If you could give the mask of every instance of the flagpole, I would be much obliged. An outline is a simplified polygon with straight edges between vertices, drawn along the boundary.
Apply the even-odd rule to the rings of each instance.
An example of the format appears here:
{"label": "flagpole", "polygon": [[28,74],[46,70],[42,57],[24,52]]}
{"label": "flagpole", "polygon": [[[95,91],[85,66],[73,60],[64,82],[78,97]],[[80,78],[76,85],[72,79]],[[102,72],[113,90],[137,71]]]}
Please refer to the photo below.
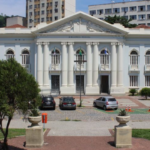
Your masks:
{"label": "flagpole", "polygon": [[81,106],[81,63],[82,59],[80,62],[80,108]]}

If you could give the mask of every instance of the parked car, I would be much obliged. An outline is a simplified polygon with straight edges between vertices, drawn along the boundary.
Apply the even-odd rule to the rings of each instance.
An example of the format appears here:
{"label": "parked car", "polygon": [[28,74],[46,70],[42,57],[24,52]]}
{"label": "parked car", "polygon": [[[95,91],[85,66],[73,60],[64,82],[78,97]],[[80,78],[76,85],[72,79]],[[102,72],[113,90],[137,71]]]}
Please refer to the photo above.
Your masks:
{"label": "parked car", "polygon": [[118,108],[118,101],[114,98],[110,96],[103,96],[105,97],[101,97],[95,100],[94,99],[93,106],[96,107],[102,107],[104,110],[109,109],[113,109],[117,110]]}
{"label": "parked car", "polygon": [[55,110],[56,104],[54,98],[51,96],[43,96],[42,99],[41,109],[46,108],[53,108],[51,109]]}
{"label": "parked car", "polygon": [[59,103],[60,109],[72,109],[76,110],[76,103],[73,97],[63,97],[61,98],[60,99]]}

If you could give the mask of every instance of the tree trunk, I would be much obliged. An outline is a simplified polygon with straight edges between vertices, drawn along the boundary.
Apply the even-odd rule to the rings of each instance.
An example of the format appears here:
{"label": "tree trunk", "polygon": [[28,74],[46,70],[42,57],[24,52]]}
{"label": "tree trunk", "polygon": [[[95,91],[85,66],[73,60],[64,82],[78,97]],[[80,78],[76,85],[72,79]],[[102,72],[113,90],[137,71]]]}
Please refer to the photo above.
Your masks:
{"label": "tree trunk", "polygon": [[7,145],[7,143],[8,131],[9,127],[12,117],[8,117],[8,120],[5,133],[4,140],[4,145]]}

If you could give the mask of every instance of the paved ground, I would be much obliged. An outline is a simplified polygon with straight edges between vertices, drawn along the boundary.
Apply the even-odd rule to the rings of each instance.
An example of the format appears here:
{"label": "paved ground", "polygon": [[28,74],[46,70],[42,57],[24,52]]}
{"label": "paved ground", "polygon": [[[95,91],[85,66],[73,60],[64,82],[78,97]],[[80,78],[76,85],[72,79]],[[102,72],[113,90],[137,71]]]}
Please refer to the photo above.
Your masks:
{"label": "paved ground", "polygon": [[[133,138],[132,141],[133,145],[132,148],[120,148],[122,149],[116,148],[114,146],[114,138],[113,136],[107,137],[68,137],[56,137],[58,136],[52,137],[46,136],[47,133],[46,132],[44,139],[44,146],[41,148],[34,148],[34,150],[84,150],[82,149],[91,150],[149,150],[149,140]],[[23,145],[25,145],[25,137],[17,137],[19,138],[14,138],[9,140],[8,142],[10,150],[32,150],[31,148],[27,148]]]}

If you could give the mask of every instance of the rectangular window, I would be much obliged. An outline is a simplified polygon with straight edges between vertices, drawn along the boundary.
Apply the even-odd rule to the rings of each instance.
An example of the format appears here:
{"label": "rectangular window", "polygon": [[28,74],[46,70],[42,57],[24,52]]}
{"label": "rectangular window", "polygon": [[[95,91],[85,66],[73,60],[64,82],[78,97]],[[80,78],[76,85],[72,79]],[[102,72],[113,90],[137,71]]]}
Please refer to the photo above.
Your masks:
{"label": "rectangular window", "polygon": [[32,9],[32,5],[29,5],[29,9]]}
{"label": "rectangular window", "polygon": [[96,10],[91,10],[90,12],[90,16],[91,14],[92,16],[96,14]]}
{"label": "rectangular window", "polygon": [[50,2],[50,6],[52,6],[52,2]]}
{"label": "rectangular window", "polygon": [[43,11],[42,9],[41,14],[44,15],[44,10]]}
{"label": "rectangular window", "polygon": [[141,14],[142,15],[138,15],[138,19],[141,20],[145,20],[145,15]]}
{"label": "rectangular window", "polygon": [[122,7],[122,12],[126,13],[127,11],[128,13],[128,7]]}
{"label": "rectangular window", "polygon": [[113,8],[113,13],[120,13],[120,8]]}
{"label": "rectangular window", "polygon": [[55,13],[58,13],[58,9],[55,9]]}
{"label": "rectangular window", "polygon": [[112,9],[105,9],[105,14],[111,14],[112,13]]}
{"label": "rectangular window", "polygon": [[130,15],[130,17],[132,20],[136,20],[136,15]]}
{"label": "rectangular window", "polygon": [[50,17],[50,21],[52,21],[52,17]]}
{"label": "rectangular window", "polygon": [[147,19],[150,19],[150,14],[147,14]]}
{"label": "rectangular window", "polygon": [[31,19],[29,19],[29,23],[32,23],[34,21]]}
{"label": "rectangular window", "polygon": [[47,21],[49,21],[49,17],[47,17]]}
{"label": "rectangular window", "polygon": [[42,7],[45,7],[45,3],[42,3]]}
{"label": "rectangular window", "polygon": [[130,65],[138,65],[138,56],[136,55],[131,55],[130,58]]}
{"label": "rectangular window", "polygon": [[150,5],[147,5],[147,11],[150,11]]}
{"label": "rectangular window", "polygon": [[58,2],[55,2],[55,7],[59,6],[58,5]]}
{"label": "rectangular window", "polygon": [[58,18],[59,17],[55,16],[55,20],[58,20]]}
{"label": "rectangular window", "polygon": [[97,14],[99,15],[103,14],[103,9],[99,9],[101,10],[97,10]]}
{"label": "rectangular window", "polygon": [[41,18],[41,22],[44,22],[44,18]]}
{"label": "rectangular window", "polygon": [[136,11],[136,6],[132,6],[131,8],[130,6],[130,11]]}
{"label": "rectangular window", "polygon": [[130,76],[130,86],[133,87],[137,87],[138,85],[138,76]]}
{"label": "rectangular window", "polygon": [[145,6],[138,6],[138,11],[145,11]]}
{"label": "rectangular window", "polygon": [[109,55],[103,54],[100,55],[101,65],[109,65]]}
{"label": "rectangular window", "polygon": [[22,64],[24,65],[29,64],[29,55],[27,54],[23,54],[22,57]]}
{"label": "rectangular window", "polygon": [[40,22],[40,18],[38,18],[38,22]]}
{"label": "rectangular window", "polygon": [[145,76],[145,86],[150,86],[150,76]]}
{"label": "rectangular window", "polygon": [[145,58],[145,63],[146,65],[150,65],[150,55],[146,55]]}

